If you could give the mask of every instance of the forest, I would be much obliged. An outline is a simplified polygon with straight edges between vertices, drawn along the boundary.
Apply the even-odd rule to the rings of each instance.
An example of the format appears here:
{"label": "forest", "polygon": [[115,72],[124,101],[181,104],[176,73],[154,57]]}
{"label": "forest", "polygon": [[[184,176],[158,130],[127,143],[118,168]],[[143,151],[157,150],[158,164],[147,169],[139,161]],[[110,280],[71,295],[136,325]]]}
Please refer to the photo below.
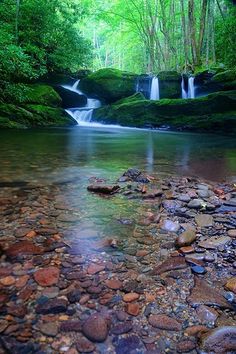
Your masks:
{"label": "forest", "polygon": [[236,66],[236,1],[228,0],[0,0],[0,354],[236,354]]}

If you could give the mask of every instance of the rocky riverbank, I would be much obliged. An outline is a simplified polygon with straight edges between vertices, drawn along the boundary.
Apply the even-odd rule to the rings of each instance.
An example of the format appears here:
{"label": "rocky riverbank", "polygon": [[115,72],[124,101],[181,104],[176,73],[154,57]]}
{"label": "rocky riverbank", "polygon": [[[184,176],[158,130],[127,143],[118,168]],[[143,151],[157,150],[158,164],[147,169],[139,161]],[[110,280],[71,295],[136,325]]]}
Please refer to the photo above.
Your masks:
{"label": "rocky riverbank", "polygon": [[87,225],[83,230],[78,226],[84,223],[79,213],[79,200],[75,203],[67,203],[65,197],[73,188],[73,182],[46,186],[4,184],[0,188],[0,210],[2,222],[0,228],[1,261],[0,274],[1,303],[0,312],[1,353],[69,353],[115,353],[119,354],[146,353],[206,353],[223,354],[236,352],[236,299],[236,268],[235,257],[236,235],[236,188],[234,184],[205,182],[195,178],[171,177],[162,180],[158,176],[148,176],[135,169],[130,169],[109,187],[100,179],[90,179],[87,193],[95,198],[105,198],[111,203],[136,201],[137,208],[131,212],[131,217],[113,216],[112,222],[122,224],[124,228],[124,235],[111,233],[109,238],[100,236]]}

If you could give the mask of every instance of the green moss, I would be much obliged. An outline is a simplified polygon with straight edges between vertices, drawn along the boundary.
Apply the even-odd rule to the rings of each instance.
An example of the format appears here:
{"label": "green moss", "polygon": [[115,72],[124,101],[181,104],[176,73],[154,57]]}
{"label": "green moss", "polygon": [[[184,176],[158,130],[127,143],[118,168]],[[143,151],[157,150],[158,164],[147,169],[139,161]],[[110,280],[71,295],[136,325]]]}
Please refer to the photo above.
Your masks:
{"label": "green moss", "polygon": [[27,105],[23,108],[14,105],[8,104],[0,104],[0,115],[1,119],[0,123],[0,127],[5,128],[21,128],[43,126],[58,126],[73,125],[78,124],[70,116],[65,113],[62,109],[58,108],[49,107],[41,105]]}
{"label": "green moss", "polygon": [[135,93],[135,85],[137,76],[131,73],[114,69],[108,68],[106,69],[101,69],[96,72],[89,75],[85,78],[81,80],[79,86],[82,91],[86,94],[92,97],[96,97],[104,101],[109,103],[114,102],[125,97],[130,96]]}
{"label": "green moss", "polygon": [[24,101],[24,103],[37,104],[39,104],[47,106],[57,107],[61,106],[62,101],[59,95],[58,94],[51,86],[38,84],[33,84],[35,85],[28,85],[28,89],[27,96]]}
{"label": "green moss", "polygon": [[215,93],[205,97],[190,100],[182,99],[165,99],[157,101],[141,100],[131,101],[104,107],[97,110],[94,113],[93,119],[97,121],[101,121],[108,124],[118,124],[127,126],[140,127],[150,126],[157,127],[164,125],[168,125],[175,128],[181,128],[199,130],[217,130],[221,129],[225,131],[231,125],[231,130],[235,130],[236,124],[235,114],[236,108],[236,91],[224,92]]}
{"label": "green moss", "polygon": [[126,104],[132,102],[136,102],[142,100],[146,100],[144,95],[140,92],[135,93],[134,95],[127,97],[115,102],[114,104],[119,105],[124,103]]}
{"label": "green moss", "polygon": [[215,82],[219,83],[224,82],[235,81],[236,79],[236,71],[234,70],[228,70],[223,72],[217,73],[217,74],[213,76],[212,81]]}
{"label": "green moss", "polygon": [[159,80],[174,81],[179,81],[177,82],[181,81],[181,75],[176,71],[162,71],[160,72],[159,72],[157,76],[158,76]]}
{"label": "green moss", "polygon": [[160,98],[170,98],[172,99],[181,97],[181,75],[175,71],[163,71],[158,74],[160,93]]}

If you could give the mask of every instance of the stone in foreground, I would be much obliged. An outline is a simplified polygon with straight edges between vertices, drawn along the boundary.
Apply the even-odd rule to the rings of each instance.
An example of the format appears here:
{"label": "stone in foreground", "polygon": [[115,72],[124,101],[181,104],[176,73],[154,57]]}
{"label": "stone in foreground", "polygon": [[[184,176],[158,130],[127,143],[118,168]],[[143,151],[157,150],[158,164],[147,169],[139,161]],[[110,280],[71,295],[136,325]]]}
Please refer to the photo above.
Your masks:
{"label": "stone in foreground", "polygon": [[108,332],[108,325],[106,320],[99,314],[93,314],[86,320],[82,326],[82,331],[85,336],[90,340],[94,342],[103,342],[107,338]]}
{"label": "stone in foreground", "polygon": [[201,343],[200,347],[201,347],[203,353],[222,354],[231,354],[236,353],[236,327],[234,326],[222,326],[224,327],[219,327],[210,331],[203,335],[202,335],[200,339]]}

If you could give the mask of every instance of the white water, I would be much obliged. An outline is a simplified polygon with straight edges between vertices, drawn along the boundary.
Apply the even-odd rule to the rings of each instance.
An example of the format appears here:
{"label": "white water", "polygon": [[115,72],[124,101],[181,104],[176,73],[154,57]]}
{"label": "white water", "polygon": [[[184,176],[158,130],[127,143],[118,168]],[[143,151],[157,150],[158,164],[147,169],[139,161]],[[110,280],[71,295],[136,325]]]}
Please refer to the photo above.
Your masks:
{"label": "white water", "polygon": [[159,81],[157,77],[153,77],[151,86],[150,99],[151,100],[159,100],[160,98],[159,85]]}
{"label": "white water", "polygon": [[194,81],[195,78],[193,77],[189,77],[188,82],[188,98],[193,98],[191,99],[195,98],[195,94]]}
{"label": "white water", "polygon": [[72,86],[68,85],[61,85],[62,87],[73,92],[75,92],[79,94],[83,94],[78,88],[78,87],[80,80],[77,80]]}
{"label": "white water", "polygon": [[[95,109],[101,107],[101,103],[99,100],[91,98],[87,98],[87,102],[86,106],[77,108],[66,109],[66,112],[77,121],[78,125],[83,126],[94,126],[94,123],[91,123],[94,108]],[[76,94],[84,95],[83,92],[78,89],[77,88],[79,84],[80,80],[77,80],[72,86],[66,85],[61,85],[66,89],[72,91],[78,93]]]}
{"label": "white water", "polygon": [[182,99],[187,99],[188,98],[188,94],[185,89],[184,86],[184,78],[182,77],[181,87],[182,93]]}

